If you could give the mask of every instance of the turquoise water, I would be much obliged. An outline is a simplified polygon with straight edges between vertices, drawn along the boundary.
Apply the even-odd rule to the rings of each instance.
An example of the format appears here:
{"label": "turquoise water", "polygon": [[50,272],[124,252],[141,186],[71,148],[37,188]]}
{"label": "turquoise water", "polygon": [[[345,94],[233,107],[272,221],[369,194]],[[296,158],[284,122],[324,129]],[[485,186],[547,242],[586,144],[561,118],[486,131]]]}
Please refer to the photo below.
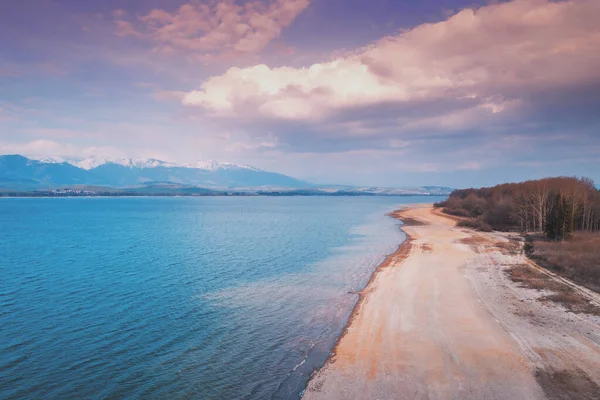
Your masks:
{"label": "turquoise water", "polygon": [[212,197],[204,198],[112,198],[0,199],[0,399],[35,399],[229,399],[298,398],[311,372],[324,362],[358,297],[350,292],[363,288],[375,266],[403,240],[398,221],[383,215],[401,203],[439,201],[432,197]]}

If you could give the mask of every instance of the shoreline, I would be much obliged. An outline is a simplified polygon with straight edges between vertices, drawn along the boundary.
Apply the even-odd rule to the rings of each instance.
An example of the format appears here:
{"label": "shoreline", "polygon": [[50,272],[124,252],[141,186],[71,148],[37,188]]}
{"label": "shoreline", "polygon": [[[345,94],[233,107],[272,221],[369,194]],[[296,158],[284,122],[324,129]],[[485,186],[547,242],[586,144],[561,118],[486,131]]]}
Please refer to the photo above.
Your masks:
{"label": "shoreline", "polygon": [[390,266],[394,262],[408,257],[411,251],[413,239],[402,227],[411,225],[401,219],[404,208],[415,207],[415,205],[409,205],[405,207],[385,214],[401,222],[399,229],[406,234],[406,239],[400,243],[394,252],[385,256],[384,260],[375,267],[364,288],[354,294],[358,294],[358,300],[352,309],[345,325],[342,331],[335,341],[334,345],[325,362],[321,367],[314,371],[309,380],[328,364],[335,357],[338,345],[345,336],[347,332],[367,298],[368,293],[373,290],[373,285],[375,280],[379,273]]}
{"label": "shoreline", "polygon": [[299,398],[303,398],[310,383],[315,376],[330,363],[333,363],[340,343],[346,335],[350,326],[351,326],[367,299],[368,293],[374,289],[373,285],[378,275],[393,263],[408,257],[412,247],[413,237],[407,232],[403,228],[408,226],[420,224],[422,222],[416,220],[404,217],[404,212],[408,209],[416,207],[422,207],[433,206],[433,203],[419,203],[405,205],[401,208],[395,210],[385,214],[385,215],[395,219],[402,223],[398,228],[406,235],[406,239],[399,244],[394,252],[389,254],[375,267],[363,289],[354,293],[358,295],[358,299],[353,307],[341,332],[335,340],[332,349],[327,356],[323,364],[321,365],[312,372]]}
{"label": "shoreline", "polygon": [[548,293],[525,287],[510,279],[510,271],[528,262],[523,253],[510,246],[510,235],[499,232],[484,233],[456,227],[456,221],[441,214],[430,205],[407,205],[387,215],[404,222],[400,227],[407,239],[376,267],[352,310],[345,326],[323,365],[312,373],[301,397],[306,400],[378,398],[382,399],[453,398],[471,399],[493,398],[502,400],[552,398],[576,394],[582,398],[591,398],[600,391],[600,317],[592,314],[575,314],[545,300]]}

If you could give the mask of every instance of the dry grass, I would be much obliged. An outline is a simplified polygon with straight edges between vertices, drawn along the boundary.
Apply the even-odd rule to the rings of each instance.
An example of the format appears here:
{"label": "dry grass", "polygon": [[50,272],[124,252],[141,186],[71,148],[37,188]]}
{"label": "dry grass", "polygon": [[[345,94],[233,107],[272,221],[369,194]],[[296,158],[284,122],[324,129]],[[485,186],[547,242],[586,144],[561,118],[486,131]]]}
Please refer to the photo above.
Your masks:
{"label": "dry grass", "polygon": [[569,399],[598,399],[598,393],[600,393],[600,387],[582,370],[578,368],[573,370],[564,370],[556,371],[540,369],[536,371],[536,379],[550,400]]}
{"label": "dry grass", "polygon": [[442,211],[446,214],[464,218],[470,218],[472,217],[470,213],[466,210],[459,208],[443,208]]}
{"label": "dry grass", "polygon": [[561,304],[569,311],[577,313],[584,313],[600,315],[600,309],[592,304],[582,295],[569,286],[556,280],[536,269],[526,264],[521,264],[510,267],[507,272],[511,280],[518,283],[523,287],[538,290],[550,291],[551,293],[538,299],[541,301],[549,301]]}
{"label": "dry grass", "polygon": [[522,247],[520,241],[515,239],[510,239],[509,241],[505,242],[498,242],[494,245],[500,250],[501,253],[505,255],[509,255],[513,256],[521,254],[521,249]]}
{"label": "dry grass", "polygon": [[556,281],[552,280],[548,276],[526,264],[520,264],[511,267],[508,271],[509,276],[513,281],[521,284],[521,286],[538,290],[550,290],[555,291],[560,289]]}
{"label": "dry grass", "polygon": [[584,298],[573,291],[569,291],[565,292],[561,291],[544,297],[543,300],[549,300],[555,302],[566,304],[574,305],[580,308],[585,307],[590,303]]}
{"label": "dry grass", "polygon": [[397,210],[386,215],[388,215],[399,220],[406,226],[419,226],[428,225],[428,223],[413,217],[406,217],[404,213],[405,210]]}
{"label": "dry grass", "polygon": [[402,217],[400,218],[404,225],[409,226],[421,226],[428,225],[428,224],[422,221],[415,218],[407,217]]}
{"label": "dry grass", "polygon": [[439,208],[433,208],[432,211],[433,214],[447,218],[448,218],[457,222],[464,220],[469,220],[470,218],[456,216],[445,212],[445,209]]}
{"label": "dry grass", "polygon": [[489,239],[483,237],[476,234],[473,234],[472,236],[465,238],[460,239],[459,242],[468,245],[475,252],[479,254],[487,248],[491,243]]}
{"label": "dry grass", "polygon": [[493,230],[491,226],[482,220],[480,219],[470,219],[468,220],[462,220],[458,222],[456,226],[458,227],[462,227],[469,228],[484,232],[490,232]]}
{"label": "dry grass", "polygon": [[557,273],[577,283],[597,292],[600,292],[600,234],[584,233],[575,233],[572,239],[562,242],[547,241],[539,237],[533,239],[533,248],[529,255],[531,258],[536,260],[540,265]]}
{"label": "dry grass", "polygon": [[491,244],[491,242],[488,238],[476,233],[472,233],[470,237],[460,239],[459,241],[462,243],[469,245],[487,245]]}

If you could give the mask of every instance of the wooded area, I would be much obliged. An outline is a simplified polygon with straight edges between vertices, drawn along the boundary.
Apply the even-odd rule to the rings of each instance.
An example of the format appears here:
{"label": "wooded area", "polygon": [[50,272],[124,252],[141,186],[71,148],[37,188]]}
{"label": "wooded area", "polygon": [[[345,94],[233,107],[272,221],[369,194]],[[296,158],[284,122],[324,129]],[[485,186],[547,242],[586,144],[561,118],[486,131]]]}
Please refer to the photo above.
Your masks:
{"label": "wooded area", "polygon": [[507,231],[534,232],[543,232],[551,240],[562,240],[570,238],[574,231],[591,232],[600,232],[600,193],[592,180],[587,178],[559,177],[515,183],[504,184],[489,188],[455,190],[447,200],[436,205],[444,208],[444,212],[454,215],[473,218],[470,224],[483,230],[490,228]]}
{"label": "wooded area", "polygon": [[524,248],[526,254],[540,265],[576,282],[600,293],[600,193],[591,179],[561,177],[516,183],[509,183],[488,188],[455,190],[446,201],[437,204],[445,213],[462,217],[457,225],[485,231],[497,230],[504,231],[517,231],[525,234],[526,242]]}

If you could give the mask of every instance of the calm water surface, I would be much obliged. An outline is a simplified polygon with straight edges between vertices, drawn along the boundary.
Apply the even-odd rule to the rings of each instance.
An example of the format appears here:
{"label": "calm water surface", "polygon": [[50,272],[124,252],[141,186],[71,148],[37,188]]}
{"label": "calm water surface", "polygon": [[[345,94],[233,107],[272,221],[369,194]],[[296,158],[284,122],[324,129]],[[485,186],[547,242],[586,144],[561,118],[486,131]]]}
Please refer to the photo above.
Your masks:
{"label": "calm water surface", "polygon": [[404,239],[397,221],[383,215],[399,204],[438,201],[435,197],[210,197],[206,198],[120,198],[0,199],[0,399],[231,399],[298,398],[312,370],[324,362],[358,297],[350,292],[363,288],[376,265]]}

